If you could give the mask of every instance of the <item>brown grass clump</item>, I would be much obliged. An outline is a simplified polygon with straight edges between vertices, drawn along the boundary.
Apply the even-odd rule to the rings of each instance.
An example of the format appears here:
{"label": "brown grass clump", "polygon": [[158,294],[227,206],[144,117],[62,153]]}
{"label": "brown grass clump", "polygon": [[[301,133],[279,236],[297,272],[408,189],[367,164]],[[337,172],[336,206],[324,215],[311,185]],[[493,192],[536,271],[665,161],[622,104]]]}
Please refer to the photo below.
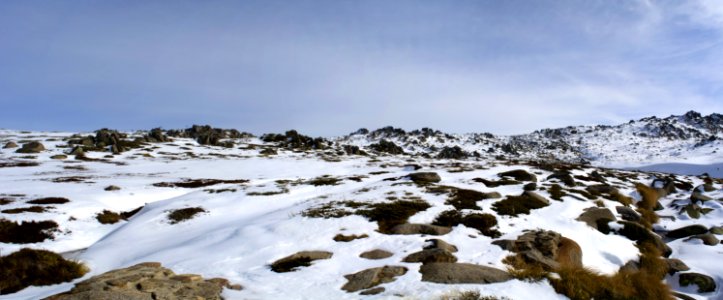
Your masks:
{"label": "brown grass clump", "polygon": [[574,300],[603,299],[673,299],[670,288],[662,282],[667,270],[667,264],[661,259],[659,250],[649,243],[644,243],[639,246],[641,253],[639,265],[639,270],[633,271],[624,270],[612,275],[603,275],[591,269],[577,266],[565,265],[554,271],[558,276],[553,277],[540,266],[528,263],[519,255],[509,256],[502,261],[509,265],[510,274],[519,279],[537,281],[547,278],[558,294],[562,294]]}
{"label": "brown grass clump", "polygon": [[333,240],[339,242],[349,242],[358,239],[368,238],[369,237],[367,234],[357,235],[350,235],[336,234],[338,235],[334,236]]}
{"label": "brown grass clump", "polygon": [[461,224],[465,225],[467,227],[474,228],[480,231],[483,235],[495,238],[499,237],[501,233],[495,229],[491,228],[497,225],[497,220],[495,216],[490,214],[471,213],[464,215],[460,212],[456,210],[450,210],[440,213],[431,224],[440,226],[451,227]]}
{"label": "brown grass clump", "polygon": [[4,219],[0,219],[0,242],[7,243],[21,244],[41,242],[45,240],[54,238],[52,232],[57,230],[58,224],[53,221],[39,221],[41,222],[32,221],[28,222],[24,221],[20,223],[14,222]]}
{"label": "brown grass clump", "polygon": [[508,196],[503,200],[493,203],[492,208],[494,210],[500,215],[516,216],[519,214],[529,214],[531,209],[538,209],[549,205],[535,200],[524,194],[520,196]]}
{"label": "brown grass clump", "polygon": [[1,212],[3,213],[10,214],[15,214],[28,212],[35,213],[41,213],[46,211],[46,207],[40,206],[30,206],[32,207],[27,207],[11,209],[2,210]]}
{"label": "brown grass clump", "polygon": [[615,193],[611,194],[611,195],[613,199],[611,200],[614,200],[622,204],[627,207],[628,207],[633,204],[633,199],[630,197],[622,194],[618,192],[619,193]]}
{"label": "brown grass clump", "polygon": [[29,201],[27,201],[27,203],[32,204],[44,205],[55,204],[63,204],[71,201],[67,199],[59,197],[47,197],[45,198],[41,198]]}
{"label": "brown grass clump", "polygon": [[60,255],[49,251],[24,248],[6,256],[0,257],[0,294],[7,294],[14,293],[31,285],[36,286],[49,285],[72,281],[74,279],[83,276],[88,270],[85,266],[79,263],[63,259]]}
{"label": "brown grass clump", "polygon": [[122,220],[120,214],[108,210],[104,210],[96,215],[96,219],[102,224],[114,224]]}
{"label": "brown grass clump", "polygon": [[640,194],[642,198],[637,204],[638,208],[637,212],[641,213],[642,222],[647,228],[651,228],[653,224],[657,223],[659,219],[658,215],[654,211],[655,207],[657,206],[660,195],[655,189],[639,183],[635,184],[637,190]]}
{"label": "brown grass clump", "polygon": [[559,184],[553,184],[553,185],[549,187],[548,192],[549,192],[552,199],[560,201],[562,197],[566,195],[562,188]]}
{"label": "brown grass clump", "polygon": [[202,213],[207,211],[200,207],[191,207],[187,208],[173,210],[169,213],[168,218],[171,222],[171,224],[176,224],[194,218],[197,214]]}

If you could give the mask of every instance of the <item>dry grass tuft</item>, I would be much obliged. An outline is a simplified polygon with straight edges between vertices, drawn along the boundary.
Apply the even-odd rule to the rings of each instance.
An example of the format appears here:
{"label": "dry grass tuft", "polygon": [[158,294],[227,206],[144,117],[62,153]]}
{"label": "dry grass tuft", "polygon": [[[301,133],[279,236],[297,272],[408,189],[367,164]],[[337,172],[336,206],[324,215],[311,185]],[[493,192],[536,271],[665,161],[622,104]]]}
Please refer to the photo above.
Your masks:
{"label": "dry grass tuft", "polygon": [[32,285],[36,286],[51,285],[71,281],[84,275],[88,270],[85,266],[79,263],[63,259],[60,255],[49,251],[24,248],[6,256],[0,257],[0,294],[8,294],[13,293]]}

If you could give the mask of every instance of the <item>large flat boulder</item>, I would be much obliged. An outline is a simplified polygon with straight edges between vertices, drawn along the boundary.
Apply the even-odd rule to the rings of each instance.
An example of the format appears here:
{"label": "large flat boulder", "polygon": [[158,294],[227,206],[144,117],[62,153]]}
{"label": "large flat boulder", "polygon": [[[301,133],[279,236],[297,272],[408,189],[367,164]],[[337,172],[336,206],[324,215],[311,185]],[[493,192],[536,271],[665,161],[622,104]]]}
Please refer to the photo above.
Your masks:
{"label": "large flat boulder", "polygon": [[421,266],[420,271],[422,275],[422,281],[449,284],[477,284],[494,283],[507,281],[513,279],[510,274],[502,270],[491,267],[465,263],[429,263]]}
{"label": "large flat boulder", "polygon": [[391,282],[395,280],[395,277],[403,275],[409,270],[407,268],[399,266],[382,266],[384,267],[370,268],[353,274],[345,275],[345,278],[349,281],[341,289],[350,292],[355,292],[371,288],[381,284]]}

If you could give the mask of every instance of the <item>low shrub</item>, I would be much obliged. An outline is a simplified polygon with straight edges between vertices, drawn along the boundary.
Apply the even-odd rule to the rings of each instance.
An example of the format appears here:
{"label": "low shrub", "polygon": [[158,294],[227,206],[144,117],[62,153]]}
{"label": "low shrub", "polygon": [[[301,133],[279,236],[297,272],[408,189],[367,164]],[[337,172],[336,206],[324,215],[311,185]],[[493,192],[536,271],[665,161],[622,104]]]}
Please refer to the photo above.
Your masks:
{"label": "low shrub", "polygon": [[495,238],[501,235],[498,231],[491,228],[497,225],[496,217],[490,214],[471,213],[464,215],[460,212],[456,210],[448,210],[439,214],[432,223],[434,225],[450,227],[456,226],[462,224],[467,227],[474,228],[480,231],[483,235]]}
{"label": "low shrub", "polygon": [[47,197],[45,198],[41,198],[33,200],[27,201],[27,203],[32,204],[44,205],[55,204],[63,204],[71,201],[67,199],[59,197]]}
{"label": "low shrub", "polygon": [[79,263],[66,260],[59,255],[49,251],[24,248],[18,251],[5,256],[0,257],[0,294],[10,294],[21,290],[29,286],[36,286],[51,285],[65,282],[69,282],[84,275],[88,271],[86,267]]}
{"label": "low shrub", "polygon": [[501,215],[517,216],[519,214],[529,214],[531,209],[536,209],[544,207],[548,205],[530,198],[530,197],[523,194],[519,196],[508,196],[503,200],[496,202],[492,204],[492,209]]}
{"label": "low shrub", "polygon": [[0,242],[5,243],[24,244],[41,242],[53,238],[53,231],[56,231],[58,227],[57,223],[53,221],[42,221],[38,222],[34,221],[24,221],[20,223],[14,222],[4,219],[0,219]]}
{"label": "low shrub", "polygon": [[3,213],[10,214],[15,214],[28,212],[35,213],[41,213],[46,211],[46,207],[40,206],[30,206],[32,207],[27,207],[11,209],[2,210],[1,212]]}
{"label": "low shrub", "polygon": [[96,215],[96,219],[102,224],[114,224],[122,220],[122,217],[117,213],[108,210],[104,210]]}
{"label": "low shrub", "polygon": [[207,211],[200,207],[190,207],[186,208],[173,210],[169,213],[168,218],[171,224],[176,224],[194,218],[197,214],[202,213]]}

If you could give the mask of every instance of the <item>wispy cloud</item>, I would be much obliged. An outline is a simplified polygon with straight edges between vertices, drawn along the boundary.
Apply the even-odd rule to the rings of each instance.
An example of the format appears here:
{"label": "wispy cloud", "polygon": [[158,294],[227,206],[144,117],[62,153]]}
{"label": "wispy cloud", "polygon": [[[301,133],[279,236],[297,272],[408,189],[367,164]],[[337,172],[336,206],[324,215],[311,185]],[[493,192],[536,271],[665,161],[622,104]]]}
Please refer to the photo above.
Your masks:
{"label": "wispy cloud", "polygon": [[122,128],[177,127],[204,122],[260,133],[295,128],[317,135],[344,134],[359,127],[400,126],[407,128],[430,126],[452,132],[487,131],[498,133],[520,133],[544,127],[619,122],[644,116],[680,113],[693,109],[706,113],[723,111],[721,84],[723,12],[718,1],[647,1],[547,1],[373,2],[243,2],[105,3],[55,2],[46,3],[0,2],[0,39],[12,42],[0,44],[0,92],[2,127],[41,129],[92,129],[103,126]]}

